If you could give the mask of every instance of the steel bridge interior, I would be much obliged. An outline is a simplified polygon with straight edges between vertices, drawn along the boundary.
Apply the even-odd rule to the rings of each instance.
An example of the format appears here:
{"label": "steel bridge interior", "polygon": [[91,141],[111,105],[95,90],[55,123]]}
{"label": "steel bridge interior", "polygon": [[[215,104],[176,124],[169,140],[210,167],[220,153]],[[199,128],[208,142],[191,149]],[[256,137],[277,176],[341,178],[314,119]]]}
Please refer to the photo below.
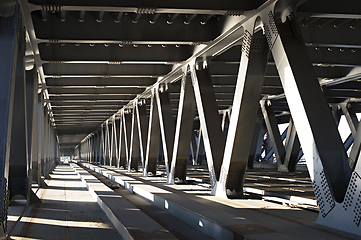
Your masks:
{"label": "steel bridge interior", "polygon": [[[135,0],[131,1],[8,0],[0,2],[0,137],[0,204],[2,230],[6,233],[6,216],[10,198],[21,194],[30,202],[35,196],[31,189],[32,182],[41,186],[63,155],[96,165],[111,166],[132,172],[139,171],[146,177],[152,178],[160,168],[165,172],[168,184],[186,182],[188,165],[206,165],[212,195],[225,199],[243,198],[246,169],[254,169],[264,156],[265,132],[275,157],[274,169],[281,172],[295,172],[300,158],[304,157],[319,209],[318,224],[361,236],[361,163],[358,159],[361,145],[361,131],[357,114],[361,112],[361,1],[298,0],[182,1]],[[337,129],[342,115],[350,127],[350,135],[343,142]],[[279,131],[278,124],[288,123],[285,133]]]}

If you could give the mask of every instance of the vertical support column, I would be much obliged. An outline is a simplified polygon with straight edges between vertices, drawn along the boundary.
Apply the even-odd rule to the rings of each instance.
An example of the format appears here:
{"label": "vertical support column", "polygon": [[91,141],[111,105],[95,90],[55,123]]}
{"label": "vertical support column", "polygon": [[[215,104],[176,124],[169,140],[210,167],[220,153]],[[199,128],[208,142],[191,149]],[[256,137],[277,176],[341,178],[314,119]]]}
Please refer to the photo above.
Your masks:
{"label": "vertical support column", "polygon": [[146,156],[145,161],[145,167],[143,171],[143,176],[148,176],[148,172],[150,172],[154,175],[156,174],[156,170],[158,155],[159,146],[160,138],[160,127],[158,109],[157,102],[155,94],[156,89],[152,89],[151,103],[150,108],[150,113],[148,129],[147,142]]}
{"label": "vertical support column", "polygon": [[122,129],[121,131],[120,119],[116,117],[114,120],[114,124],[113,128],[115,129],[114,135],[114,143],[115,147],[114,149],[115,153],[114,166],[116,166],[119,170],[120,158],[120,148],[121,148],[120,144],[121,134],[120,136]]}
{"label": "vertical support column", "polygon": [[269,52],[264,37],[260,32],[253,36],[254,26],[255,22],[250,22],[243,26],[244,32],[242,46],[242,52],[232,109],[229,131],[226,142],[220,178],[216,186],[212,191],[213,194],[223,197],[243,197],[243,184],[252,142],[252,138],[254,134],[255,125],[259,108],[259,100],[261,96]]}
{"label": "vertical support column", "polygon": [[37,108],[38,102],[37,89],[38,91],[37,72],[34,68],[31,70],[26,72],[26,84],[27,120],[27,124],[28,148],[29,172],[28,176],[30,185],[33,180],[39,184],[38,179],[38,113],[37,115],[38,110]]}
{"label": "vertical support column", "polygon": [[18,32],[19,40],[16,69],[15,84],[14,94],[12,126],[11,137],[10,154],[9,177],[9,182],[10,198],[16,195],[20,195],[28,199],[29,192],[28,175],[29,164],[28,157],[27,115],[26,112],[26,96],[25,73],[25,66],[24,62],[25,50],[25,31],[20,19]]}
{"label": "vertical support column", "polygon": [[109,123],[110,122],[106,121],[105,128],[105,154],[104,158],[105,162],[104,165],[110,165],[110,155],[111,151],[110,142],[110,136]]}
{"label": "vertical support column", "polygon": [[357,118],[356,113],[350,103],[341,103],[340,105],[343,113],[346,119],[351,131],[353,137],[355,138],[359,123]]}
{"label": "vertical support column", "polygon": [[132,168],[133,169],[138,170],[139,154],[140,154],[139,149],[140,151],[139,144],[139,136],[138,121],[136,111],[136,105],[134,105],[132,111],[131,127],[130,146],[129,150],[128,167],[128,172],[130,172]]}
{"label": "vertical support column", "polygon": [[220,172],[225,143],[224,138],[218,137],[223,135],[221,127],[221,123],[218,111],[215,94],[212,83],[211,76],[206,60],[202,61],[200,59],[190,66],[192,80],[200,123],[203,141],[206,154],[212,189],[214,187],[220,175]]}
{"label": "vertical support column", "polygon": [[231,106],[230,108],[226,110],[222,110],[222,130],[225,138],[226,140],[228,132],[230,120]]}
{"label": "vertical support column", "polygon": [[332,114],[335,120],[336,126],[339,126],[340,119],[342,115],[342,110],[340,105],[338,104],[332,104],[331,106]]}
{"label": "vertical support column", "polygon": [[262,113],[262,112],[259,108],[257,115],[257,119],[256,119],[254,131],[251,145],[250,152],[247,165],[248,169],[253,169],[254,164],[255,160],[258,160],[261,154],[263,139],[265,133],[264,124]]}
{"label": "vertical support column", "polygon": [[264,119],[267,127],[268,133],[272,143],[274,152],[276,156],[277,163],[277,167],[278,171],[287,171],[287,166],[284,165],[284,161],[286,153],[281,136],[280,132],[279,132],[277,120],[274,113],[271,101],[269,100],[261,100],[260,103]]}
{"label": "vertical support column", "polygon": [[111,124],[111,145],[110,143],[111,148],[110,153],[110,166],[117,166],[116,160],[117,146],[117,134],[115,120],[115,116],[113,116],[112,120],[110,124]]}
{"label": "vertical support column", "polygon": [[[322,192],[338,202],[342,202],[346,192],[351,173],[347,161],[347,157],[338,131],[327,102],[323,94],[313,68],[299,30],[297,21],[293,13],[283,16],[285,21],[276,25],[272,11],[262,16],[267,40],[273,55],[281,80],[292,117],[294,121],[306,160],[309,172],[315,188],[321,187],[321,182],[328,182],[330,190]],[[335,205],[332,199],[321,211],[329,212]],[[327,189],[327,184],[322,184],[322,188]]]}
{"label": "vertical support column", "polygon": [[119,168],[122,166],[125,170],[126,166],[127,158],[127,150],[126,139],[126,135],[124,123],[124,112],[122,112],[120,117],[119,136],[120,134],[119,147],[120,145],[119,152],[119,158],[120,156],[119,163]]}
{"label": "vertical support column", "polygon": [[117,166],[118,170],[122,165],[125,169],[125,166],[123,162],[125,162],[125,143],[123,127],[123,114],[125,113],[121,113],[121,114],[119,117],[119,136],[118,147],[119,145],[118,152],[118,159]]}
{"label": "vertical support column", "polygon": [[202,161],[203,161],[205,157],[204,154],[205,150],[204,149],[204,144],[202,130],[200,127],[198,134],[197,150],[196,153],[196,165],[202,165]]}
{"label": "vertical support column", "polygon": [[136,106],[135,111],[136,109],[137,124],[139,136],[139,137],[140,156],[142,165],[143,172],[144,172],[145,162],[146,156],[145,158],[146,152],[147,139],[148,127],[148,123],[147,110],[146,106],[145,101],[143,102],[139,102]]}
{"label": "vertical support column", "polygon": [[299,159],[298,160],[298,156],[300,151],[300,143],[297,134],[292,117],[290,117],[289,123],[286,140],[286,153],[284,161],[284,164],[287,168],[289,172],[295,172],[297,163]]}
{"label": "vertical support column", "polygon": [[192,133],[190,146],[191,150],[192,158],[192,165],[197,165],[196,162],[197,156],[196,158],[197,149],[196,134],[196,133],[194,130]]}
{"label": "vertical support column", "polygon": [[174,183],[175,178],[177,178],[181,181],[186,181],[188,159],[189,157],[190,144],[193,130],[194,114],[195,114],[196,106],[194,94],[191,77],[187,73],[189,69],[185,69],[183,78],[181,84],[181,89],[178,110],[178,114],[176,127],[174,141],[171,166],[170,173],[167,178],[168,183]]}
{"label": "vertical support column", "polygon": [[41,91],[39,95],[38,93],[38,104],[37,108],[38,112],[38,178],[37,178],[39,185],[40,185],[44,186],[45,184],[42,180],[41,175],[42,177],[43,167],[43,161],[44,163],[43,155],[43,151],[42,153],[43,148],[42,145],[44,140],[43,139],[43,92]]}
{"label": "vertical support column", "polygon": [[125,153],[126,157],[124,161],[124,168],[127,168],[129,164],[130,149],[131,133],[132,120],[132,116],[128,111],[123,113],[123,125],[124,137],[125,149]]}
{"label": "vertical support column", "polygon": [[173,150],[174,138],[175,129],[172,110],[170,101],[170,97],[168,89],[162,87],[156,91],[156,95],[158,110],[159,119],[161,136],[164,156],[166,172],[168,177],[169,175],[171,160]]}
{"label": "vertical support column", "polygon": [[16,13],[10,17],[0,17],[0,73],[0,100],[1,104],[0,127],[0,135],[1,139],[0,146],[0,209],[0,222],[2,230],[0,230],[2,236],[4,236],[7,230],[7,210],[9,202],[8,187],[9,167],[10,149],[12,130],[13,107],[14,97],[15,69],[17,60],[18,42],[17,35],[18,13]]}
{"label": "vertical support column", "polygon": [[[349,136],[345,143],[345,145],[352,145],[350,144],[350,140],[349,138],[353,138],[354,139],[349,158],[348,157],[348,162],[350,167],[352,171],[354,170],[359,158],[360,153],[361,149],[361,124],[359,124],[357,130],[355,137],[354,138],[352,132],[350,136]],[[347,146],[345,146],[346,151],[347,150]]]}
{"label": "vertical support column", "polygon": [[104,134],[104,127],[102,124],[100,127],[100,160],[99,164],[102,165],[100,164],[104,164],[104,154],[105,150],[104,149],[105,143],[104,139],[105,141]]}
{"label": "vertical support column", "polygon": [[96,156],[96,164],[100,164],[101,158],[101,135],[99,127],[96,133],[97,138],[95,139],[97,139],[96,144],[97,153]]}

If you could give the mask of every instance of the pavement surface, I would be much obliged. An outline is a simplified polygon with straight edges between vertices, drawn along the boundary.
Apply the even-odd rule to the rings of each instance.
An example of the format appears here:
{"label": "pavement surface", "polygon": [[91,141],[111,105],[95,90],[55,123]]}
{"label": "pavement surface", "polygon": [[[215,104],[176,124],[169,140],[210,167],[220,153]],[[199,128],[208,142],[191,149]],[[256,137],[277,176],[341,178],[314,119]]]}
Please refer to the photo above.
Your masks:
{"label": "pavement surface", "polygon": [[[42,202],[39,204],[30,204],[26,209],[23,215],[10,234],[10,239],[23,240],[48,239],[55,240],[77,240],[122,239],[118,232],[111,223],[96,201],[91,195],[83,183],[71,167],[67,164],[60,164],[55,169],[51,175],[51,179],[46,181],[48,187],[39,191],[38,195]],[[17,214],[14,210],[14,215],[9,214],[9,219],[15,219]]]}

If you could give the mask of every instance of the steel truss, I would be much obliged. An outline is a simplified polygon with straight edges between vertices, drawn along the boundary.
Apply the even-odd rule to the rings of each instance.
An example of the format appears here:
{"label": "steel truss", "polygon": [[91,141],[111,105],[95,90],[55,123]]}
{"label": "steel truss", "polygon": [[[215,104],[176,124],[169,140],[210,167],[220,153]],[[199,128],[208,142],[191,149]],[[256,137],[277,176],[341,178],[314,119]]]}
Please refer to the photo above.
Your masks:
{"label": "steel truss", "polygon": [[[246,13],[244,19],[236,24],[186,61],[178,66],[162,79],[138,96],[114,116],[120,118],[119,137],[120,143],[124,139],[124,144],[115,145],[115,151],[119,152],[121,167],[136,170],[140,155],[144,176],[148,176],[148,172],[156,173],[159,138],[163,147],[165,167],[169,183],[174,183],[175,179],[184,180],[193,128],[192,127],[195,107],[197,107],[201,134],[204,146],[213,194],[220,197],[239,197],[243,195],[243,184],[246,168],[249,163],[250,156],[254,156],[260,141],[260,106],[273,143],[279,169],[291,171],[295,169],[301,144],[320,210],[317,223],[361,235],[359,228],[361,217],[360,202],[361,196],[361,164],[359,158],[361,133],[354,115],[346,105],[341,107],[349,121],[355,142],[352,151],[351,157],[347,158],[344,145],[338,132],[335,119],[332,115],[317,78],[315,74],[304,43],[299,34],[298,23],[295,18],[296,1],[291,1],[285,7],[276,0],[267,2],[256,10]],[[242,44],[240,61],[234,98],[228,128],[225,119],[222,125],[217,106],[214,89],[211,80],[209,59],[240,43]],[[269,52],[272,54],[280,78],[291,116],[284,147],[274,116],[270,100],[263,99],[259,105]],[[174,122],[169,93],[169,85],[181,79],[182,83],[176,125]],[[102,157],[107,159],[109,148],[109,129],[107,121],[100,129],[102,136],[104,126],[106,130],[102,145],[106,148]],[[150,114],[147,128],[145,115],[139,114],[146,98],[150,98]],[[84,147],[90,135],[80,144]],[[147,140],[143,137],[147,131]],[[192,144],[194,153],[194,139]]]}

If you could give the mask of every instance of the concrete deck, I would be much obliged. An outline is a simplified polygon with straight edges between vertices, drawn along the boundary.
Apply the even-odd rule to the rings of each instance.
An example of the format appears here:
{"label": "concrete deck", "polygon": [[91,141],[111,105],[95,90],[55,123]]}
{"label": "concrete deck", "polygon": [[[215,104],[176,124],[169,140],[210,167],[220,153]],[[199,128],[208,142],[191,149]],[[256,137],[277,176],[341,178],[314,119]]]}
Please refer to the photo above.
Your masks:
{"label": "concrete deck", "polygon": [[323,227],[314,223],[317,219],[318,213],[314,211],[305,210],[298,208],[293,208],[270,202],[252,199],[239,199],[235,200],[223,199],[214,196],[210,196],[210,189],[200,185],[187,185],[183,184],[171,185],[167,184],[165,177],[158,177],[144,178],[140,172],[129,173],[125,170],[121,170],[111,167],[103,167],[87,163],[82,164],[116,182],[162,209],[171,213],[193,226],[217,239],[243,239],[270,240],[275,239],[279,240],[302,239],[360,239],[360,237],[335,230]]}
{"label": "concrete deck", "polygon": [[[38,195],[42,202],[38,204],[30,204],[26,209],[23,215],[10,234],[10,239],[35,240],[35,239],[70,240],[72,239],[77,240],[122,239],[117,231],[78,176],[69,165],[58,165],[51,176],[51,180],[47,180],[48,188],[39,190]],[[15,221],[17,213],[15,210],[13,213],[9,212],[9,221]]]}

